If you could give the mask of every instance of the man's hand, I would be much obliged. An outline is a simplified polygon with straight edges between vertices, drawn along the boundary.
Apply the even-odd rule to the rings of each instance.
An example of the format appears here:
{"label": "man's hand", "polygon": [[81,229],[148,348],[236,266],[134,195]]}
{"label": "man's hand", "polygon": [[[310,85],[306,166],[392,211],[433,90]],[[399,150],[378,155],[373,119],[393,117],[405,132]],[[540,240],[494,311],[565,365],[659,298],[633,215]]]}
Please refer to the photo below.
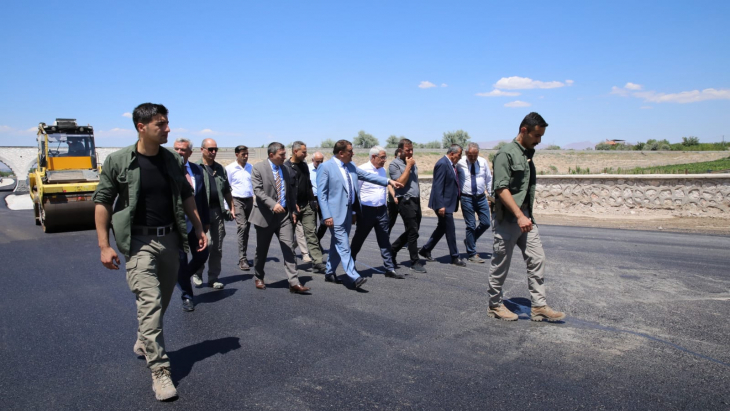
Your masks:
{"label": "man's hand", "polygon": [[237,219],[236,218],[235,207],[231,207],[230,212],[231,220],[229,221],[233,221]]}
{"label": "man's hand", "polygon": [[109,247],[101,248],[101,261],[104,266],[108,269],[115,270],[119,270],[120,260],[117,254],[113,248]]}
{"label": "man's hand", "polygon": [[325,226],[329,227],[333,227],[334,225],[333,218],[328,218],[324,220],[324,222]]}
{"label": "man's hand", "polygon": [[287,211],[278,203],[274,206],[273,211],[273,212],[278,214],[280,213],[284,213]]}
{"label": "man's hand", "polygon": [[296,226],[297,222],[297,216],[296,214],[292,214],[292,220],[294,225]]}
{"label": "man's hand", "polygon": [[530,232],[532,230],[533,226],[531,219],[527,217],[523,214],[522,216],[518,218],[517,222],[519,227],[520,227],[522,233]]}
{"label": "man's hand", "polygon": [[398,189],[403,188],[403,184],[400,183],[400,182],[393,180],[389,180],[388,183],[389,184],[395,188]]}
{"label": "man's hand", "polygon": [[201,233],[196,231],[196,233],[198,240],[198,247],[197,251],[199,252],[204,250],[208,245],[208,241],[207,237],[205,233]]}
{"label": "man's hand", "polygon": [[444,217],[445,215],[445,207],[441,207],[443,208],[440,208],[437,212],[440,217]]}
{"label": "man's hand", "polygon": [[356,224],[357,222],[357,214],[352,214],[352,224]]}
{"label": "man's hand", "polygon": [[210,224],[206,224],[204,227],[204,233],[207,233],[210,229]]}
{"label": "man's hand", "polygon": [[406,165],[412,167],[416,165],[416,163],[415,158],[411,157],[406,159]]}
{"label": "man's hand", "polygon": [[396,205],[399,204],[399,201],[397,197],[393,197],[393,199]]}
{"label": "man's hand", "polygon": [[300,213],[301,211],[299,206],[297,205],[299,204],[296,205],[297,213]]}

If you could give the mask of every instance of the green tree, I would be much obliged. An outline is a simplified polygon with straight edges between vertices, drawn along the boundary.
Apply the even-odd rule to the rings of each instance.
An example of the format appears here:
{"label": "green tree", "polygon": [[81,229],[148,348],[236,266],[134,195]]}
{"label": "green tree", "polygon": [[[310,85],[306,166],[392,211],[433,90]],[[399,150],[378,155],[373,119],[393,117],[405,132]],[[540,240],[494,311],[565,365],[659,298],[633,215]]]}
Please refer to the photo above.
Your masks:
{"label": "green tree", "polygon": [[370,134],[366,133],[366,132],[362,130],[358,132],[358,134],[353,140],[353,146],[360,148],[370,148],[375,146],[379,144],[379,140]]}
{"label": "green tree", "polygon": [[320,145],[321,148],[333,148],[336,142],[331,139],[326,139],[321,142]]}
{"label": "green tree", "polygon": [[467,132],[460,130],[450,132],[444,132],[442,142],[443,140],[443,147],[447,148],[453,144],[457,144],[462,147],[466,147],[466,145],[470,142],[470,138]]}
{"label": "green tree", "polygon": [[605,142],[600,142],[602,143],[598,143],[595,147],[595,150],[610,150],[612,149],[612,145],[608,144]]}
{"label": "green tree", "polygon": [[549,145],[544,149],[547,150],[559,150],[561,149],[560,146],[556,145]]}
{"label": "green tree", "polygon": [[684,146],[695,146],[699,145],[699,138],[697,137],[691,136],[689,137],[682,137],[682,143],[680,143]]}
{"label": "green tree", "polygon": [[495,150],[499,150],[507,144],[507,142],[503,141],[501,141],[495,145],[492,149]]}
{"label": "green tree", "polygon": [[401,139],[405,138],[404,136],[398,137],[394,135],[390,135],[392,136],[389,136],[386,142],[386,148],[396,148]]}
{"label": "green tree", "polygon": [[440,149],[441,147],[441,142],[437,141],[439,140],[435,140],[421,145],[423,147],[421,148],[436,149]]}

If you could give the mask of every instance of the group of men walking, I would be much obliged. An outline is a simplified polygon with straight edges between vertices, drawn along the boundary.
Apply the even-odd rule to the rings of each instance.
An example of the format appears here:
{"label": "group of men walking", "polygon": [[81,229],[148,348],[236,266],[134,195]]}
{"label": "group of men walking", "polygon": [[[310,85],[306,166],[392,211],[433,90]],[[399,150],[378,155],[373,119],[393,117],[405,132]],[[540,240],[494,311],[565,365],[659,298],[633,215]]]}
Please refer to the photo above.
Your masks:
{"label": "group of men walking", "polygon": [[[490,206],[494,207],[494,248],[489,277],[489,316],[506,320],[518,319],[502,302],[502,290],[515,244],[522,250],[527,266],[533,320],[559,321],[566,316],[547,307],[543,282],[544,254],[532,213],[535,189],[534,151],[548,124],[536,113],[530,113],[521,123],[518,136],[494,157],[495,177],[494,182],[486,159],[479,157],[479,145],[469,144],[462,159],[463,147],[453,144],[435,166],[428,206],[437,213],[438,224],[422,248],[417,245],[421,220],[419,176],[411,140],[402,139],[386,174],[387,153],[382,147],[371,148],[368,162],[358,167],[353,164],[353,143],[342,139],[334,145],[332,158],[325,162],[322,153],[314,153],[312,166],[306,163],[307,148],[304,142],[294,141],[290,158],[283,143],[269,143],[266,160],[249,165],[247,146],[235,147],[236,161],[224,167],[215,160],[219,148],[213,139],[204,139],[201,148],[202,159],[198,165],[189,162],[193,147],[191,140],[180,138],[173,143],[176,154],[160,147],[167,142],[169,131],[168,110],[160,104],[145,103],[134,109],[133,118],[139,141],[110,155],[104,163],[95,197],[95,215],[102,265],[117,270],[121,261],[109,241],[109,228],[113,230],[118,248],[126,259],[127,281],[137,300],[138,333],[133,352],[145,357],[152,372],[153,389],[159,401],[178,396],[170,375],[170,364],[164,347],[163,318],[176,283],[180,286],[184,311],[194,311],[194,292],[190,282],[202,287],[204,267],[208,265],[207,285],[215,289],[225,288],[220,279],[225,220],[236,220],[239,270],[249,271],[248,242],[251,223],[256,227],[256,245],[253,262],[255,288],[266,290],[265,269],[272,236],[277,235],[291,294],[309,294],[310,290],[299,281],[295,249],[330,283],[342,283],[335,273],[340,262],[352,287],[359,290],[367,280],[358,273],[355,262],[369,233],[374,229],[387,278],[405,279],[403,274],[396,272],[398,251],[408,248],[411,272],[426,273],[422,258],[434,262],[431,252],[442,237],[446,236],[452,266],[466,267],[457,247],[454,214],[461,207],[466,225],[466,262],[485,263],[476,252],[476,242],[490,226]],[[406,230],[391,244],[389,234],[399,214]],[[330,232],[329,254],[325,263],[321,242],[326,230]],[[353,223],[357,225],[352,242],[348,241]],[[494,204],[488,200],[494,184]]]}

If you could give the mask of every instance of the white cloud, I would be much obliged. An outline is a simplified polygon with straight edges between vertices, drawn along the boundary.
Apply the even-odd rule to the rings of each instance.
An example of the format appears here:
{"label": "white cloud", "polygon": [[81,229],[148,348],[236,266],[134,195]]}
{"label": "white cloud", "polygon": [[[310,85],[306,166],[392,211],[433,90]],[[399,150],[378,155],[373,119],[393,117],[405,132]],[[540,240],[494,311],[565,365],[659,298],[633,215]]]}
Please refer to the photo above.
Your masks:
{"label": "white cloud", "polygon": [[5,125],[0,125],[0,133],[7,133],[12,132],[13,128],[9,126]]}
{"label": "white cloud", "polygon": [[699,91],[701,90],[686,91],[678,93],[657,93],[654,91],[641,92],[633,93],[634,97],[641,98],[648,102],[663,103],[677,103],[681,104],[698,102],[710,100],[726,100],[730,99],[730,89],[719,89],[710,88]]}
{"label": "white cloud", "polygon": [[613,86],[610,93],[624,97],[631,96],[642,99],[646,102],[661,103],[676,103],[681,104],[692,103],[710,100],[730,100],[730,89],[719,89],[709,88],[702,90],[685,91],[677,93],[659,93],[655,91],[643,91],[643,86],[639,84],[629,82],[623,87],[619,87]]}
{"label": "white cloud", "polygon": [[449,86],[445,83],[442,83],[441,86],[442,87],[446,87]]}
{"label": "white cloud", "polygon": [[128,112],[126,112],[121,115],[124,117],[129,118],[133,118],[133,117],[132,113]]}
{"label": "white cloud", "polygon": [[572,86],[574,83],[574,81],[569,79],[565,81],[565,84],[568,86]]}
{"label": "white cloud", "polygon": [[613,94],[625,97],[629,95],[629,90],[624,89],[626,88],[621,88],[616,86],[612,86],[612,88],[610,94]]}
{"label": "white cloud", "polygon": [[39,129],[36,127],[32,127],[27,129],[21,130],[22,129],[17,129],[13,127],[5,125],[0,125],[0,134],[13,134],[26,136],[27,135],[35,135]]}
{"label": "white cloud", "polygon": [[203,134],[218,134],[211,129],[207,128],[202,130],[198,133]]}
{"label": "white cloud", "polygon": [[523,107],[527,107],[531,106],[531,104],[527,102],[517,100],[517,101],[510,102],[505,104],[504,106],[506,107],[515,108]]}
{"label": "white cloud", "polygon": [[435,84],[428,81],[422,81],[419,85],[418,87],[422,89],[437,87]]}
{"label": "white cloud", "polygon": [[493,86],[498,89],[509,89],[513,90],[518,89],[533,89],[537,88],[542,89],[547,89],[563,87],[565,84],[561,82],[557,81],[543,82],[524,77],[512,76],[514,77],[503,77]]}
{"label": "white cloud", "polygon": [[493,97],[512,96],[518,96],[521,94],[518,92],[508,92],[496,89],[489,92],[477,93],[476,96],[485,97]]}

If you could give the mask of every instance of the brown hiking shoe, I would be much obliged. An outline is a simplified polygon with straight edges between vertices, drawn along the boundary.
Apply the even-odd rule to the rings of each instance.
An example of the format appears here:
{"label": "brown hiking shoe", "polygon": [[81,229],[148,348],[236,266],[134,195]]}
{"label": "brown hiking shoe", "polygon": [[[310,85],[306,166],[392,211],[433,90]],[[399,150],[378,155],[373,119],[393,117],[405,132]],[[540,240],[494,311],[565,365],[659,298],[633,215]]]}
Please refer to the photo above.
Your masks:
{"label": "brown hiking shoe", "polygon": [[518,315],[515,314],[508,309],[502,304],[498,306],[494,307],[489,307],[488,316],[490,317],[507,321],[515,321],[518,319]]}
{"label": "brown hiking shoe", "polygon": [[545,306],[536,307],[532,307],[531,312],[531,321],[541,321],[545,320],[550,322],[561,321],[566,317],[565,313],[553,310],[549,306],[545,305]]}
{"label": "brown hiking shoe", "polygon": [[171,378],[170,368],[163,367],[152,371],[153,389],[157,400],[162,401],[169,400],[177,397],[178,395]]}

